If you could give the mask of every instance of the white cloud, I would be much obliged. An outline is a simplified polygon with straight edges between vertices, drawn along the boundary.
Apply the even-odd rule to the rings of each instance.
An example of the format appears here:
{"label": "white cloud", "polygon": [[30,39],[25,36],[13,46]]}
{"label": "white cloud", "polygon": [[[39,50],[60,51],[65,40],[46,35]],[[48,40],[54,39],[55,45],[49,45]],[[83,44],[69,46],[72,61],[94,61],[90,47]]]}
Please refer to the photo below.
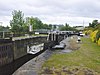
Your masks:
{"label": "white cloud", "polygon": [[26,15],[24,16],[31,16],[40,18],[44,23],[63,24],[67,22],[68,23],[71,25],[82,25],[84,19],[84,24],[87,25],[88,25],[89,22],[92,22],[93,19],[98,19],[99,21],[100,15],[100,9],[99,11],[100,5],[100,1],[98,0],[1,0],[0,3],[0,21],[4,22],[3,23],[3,25],[9,25],[9,21],[11,20],[12,16],[11,14],[13,10],[19,10],[24,11],[22,12]]}

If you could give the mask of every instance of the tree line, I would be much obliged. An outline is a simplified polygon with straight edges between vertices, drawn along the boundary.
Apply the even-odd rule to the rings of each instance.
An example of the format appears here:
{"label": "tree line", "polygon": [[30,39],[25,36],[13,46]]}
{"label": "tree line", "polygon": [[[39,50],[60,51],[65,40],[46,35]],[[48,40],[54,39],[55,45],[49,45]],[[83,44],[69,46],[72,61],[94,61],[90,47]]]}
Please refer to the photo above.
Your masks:
{"label": "tree line", "polygon": [[25,33],[29,32],[29,25],[32,25],[32,28],[33,30],[38,29],[51,29],[51,27],[49,25],[45,24],[43,24],[41,20],[39,18],[35,17],[25,17],[24,19],[24,13],[21,12],[23,11],[18,10],[20,11],[14,10],[12,13],[12,20],[10,20],[11,31],[15,33],[17,32],[18,33]]}
{"label": "tree line", "polygon": [[65,23],[65,26],[60,27],[59,29],[62,31],[79,31],[73,27],[69,26],[69,24]]}
{"label": "tree line", "polygon": [[[18,10],[14,10],[13,12],[12,10],[12,20],[10,20],[10,27],[6,26],[8,27],[4,27],[2,26],[0,27],[0,31],[6,31],[6,30],[13,33],[22,34],[20,33],[24,34],[29,33],[29,27],[31,24],[32,28],[33,31],[37,29],[37,30],[40,29],[55,30],[57,29],[56,25],[58,24],[52,25],[54,24],[45,24],[37,17],[32,17],[34,16],[28,17],[24,17],[24,13],[22,11]],[[76,29],[72,27],[68,26],[70,25],[66,23],[65,25],[60,25],[62,26],[57,25],[59,26],[58,30],[63,31],[75,31]]]}
{"label": "tree line", "polygon": [[98,20],[93,20],[91,24],[90,22],[89,25],[86,29],[85,27],[85,31],[84,29],[86,35],[90,35],[91,40],[96,43],[100,46],[100,22],[99,24]]}

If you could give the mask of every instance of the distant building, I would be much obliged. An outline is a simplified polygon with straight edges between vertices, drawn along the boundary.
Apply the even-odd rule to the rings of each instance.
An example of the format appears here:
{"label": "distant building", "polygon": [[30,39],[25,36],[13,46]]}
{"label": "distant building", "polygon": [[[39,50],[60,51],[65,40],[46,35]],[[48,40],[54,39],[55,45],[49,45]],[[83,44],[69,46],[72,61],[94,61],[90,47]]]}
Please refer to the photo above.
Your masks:
{"label": "distant building", "polygon": [[84,30],[84,26],[74,26],[74,28],[80,31],[83,31]]}

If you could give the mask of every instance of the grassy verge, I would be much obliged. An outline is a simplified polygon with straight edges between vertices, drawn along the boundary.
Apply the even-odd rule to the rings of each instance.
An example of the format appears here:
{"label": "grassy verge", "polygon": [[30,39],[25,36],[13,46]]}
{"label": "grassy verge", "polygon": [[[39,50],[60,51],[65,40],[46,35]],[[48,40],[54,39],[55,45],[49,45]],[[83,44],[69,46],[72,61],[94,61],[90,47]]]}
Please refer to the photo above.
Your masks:
{"label": "grassy verge", "polygon": [[79,50],[74,51],[70,53],[64,54],[56,54],[52,55],[52,57],[45,62],[43,66],[43,67],[47,67],[52,68],[50,67],[60,68],[64,66],[70,67],[71,66],[82,66],[87,67],[94,70],[95,71],[99,73],[100,73],[100,47],[96,44],[92,42],[91,41],[89,38],[82,38],[82,42],[83,41]]}

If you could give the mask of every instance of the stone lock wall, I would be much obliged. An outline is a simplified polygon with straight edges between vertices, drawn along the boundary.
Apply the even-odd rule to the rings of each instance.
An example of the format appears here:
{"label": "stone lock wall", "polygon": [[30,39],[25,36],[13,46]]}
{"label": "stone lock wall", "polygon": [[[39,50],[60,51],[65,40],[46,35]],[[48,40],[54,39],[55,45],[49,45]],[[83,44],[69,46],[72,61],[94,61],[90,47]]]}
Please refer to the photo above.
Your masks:
{"label": "stone lock wall", "polygon": [[41,36],[29,37],[24,38],[10,39],[12,38],[8,39],[0,39],[0,66],[2,66],[9,63],[13,62],[13,61],[26,55],[27,55],[27,45],[32,45],[30,46],[35,45],[37,45],[43,43],[44,43],[44,50],[46,50],[53,47],[53,46],[57,44],[62,40],[64,39],[62,35],[56,35],[52,34],[54,35],[50,35],[48,41],[47,38],[49,37],[45,36]]}
{"label": "stone lock wall", "polygon": [[43,43],[47,41],[47,37],[31,37],[33,38],[29,38],[23,39],[15,40],[13,45],[14,49],[13,48],[14,52],[14,59],[17,59],[27,54],[27,45],[34,45]]}
{"label": "stone lock wall", "polygon": [[13,50],[12,43],[8,43],[0,45],[0,66],[7,64],[13,61]]}
{"label": "stone lock wall", "polygon": [[6,64],[10,63],[19,58],[25,56],[23,55],[27,55],[27,45],[33,45],[42,43],[47,42],[47,36],[39,36],[35,37],[32,37],[28,38],[30,37],[27,38],[13,39],[14,40],[10,39],[0,39],[0,66],[2,66]]}

